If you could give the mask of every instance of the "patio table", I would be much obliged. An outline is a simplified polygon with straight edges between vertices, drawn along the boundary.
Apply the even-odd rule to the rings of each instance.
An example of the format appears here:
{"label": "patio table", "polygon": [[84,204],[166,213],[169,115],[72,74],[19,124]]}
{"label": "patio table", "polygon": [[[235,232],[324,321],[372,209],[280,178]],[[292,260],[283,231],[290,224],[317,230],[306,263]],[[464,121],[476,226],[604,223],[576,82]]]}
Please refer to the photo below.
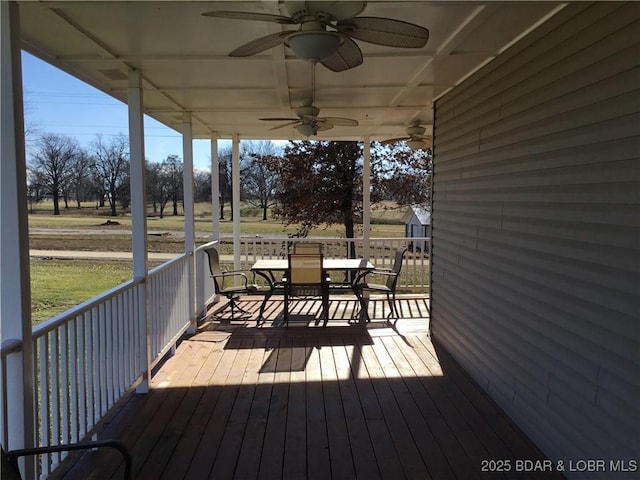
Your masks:
{"label": "patio table", "polygon": [[[333,258],[323,258],[322,269],[327,272],[336,271],[342,271],[346,272],[350,282],[346,283],[339,283],[340,287],[347,286],[357,297],[358,293],[353,283],[353,279],[357,278],[359,272],[375,269],[375,267],[372,263],[365,259]],[[260,259],[255,262],[251,269],[251,271],[265,278],[269,284],[269,289],[266,293],[260,309],[259,318],[259,322],[261,322],[266,303],[273,294],[277,287],[273,272],[286,272],[289,267],[287,259]],[[360,321],[365,321],[362,315]],[[328,288],[331,290],[331,283]]]}

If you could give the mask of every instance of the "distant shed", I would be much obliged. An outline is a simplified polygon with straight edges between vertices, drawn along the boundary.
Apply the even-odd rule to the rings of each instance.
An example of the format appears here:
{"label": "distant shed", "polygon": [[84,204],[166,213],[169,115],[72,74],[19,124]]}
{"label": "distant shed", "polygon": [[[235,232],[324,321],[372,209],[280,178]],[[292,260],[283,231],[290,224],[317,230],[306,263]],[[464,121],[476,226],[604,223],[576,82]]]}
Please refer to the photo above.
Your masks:
{"label": "distant shed", "polygon": [[[413,238],[430,237],[431,215],[429,208],[417,205],[412,205],[407,211],[403,218],[405,225],[405,233],[407,238]],[[409,246],[409,250],[425,251],[425,252],[429,251],[429,240],[423,240],[419,241],[410,241]]]}

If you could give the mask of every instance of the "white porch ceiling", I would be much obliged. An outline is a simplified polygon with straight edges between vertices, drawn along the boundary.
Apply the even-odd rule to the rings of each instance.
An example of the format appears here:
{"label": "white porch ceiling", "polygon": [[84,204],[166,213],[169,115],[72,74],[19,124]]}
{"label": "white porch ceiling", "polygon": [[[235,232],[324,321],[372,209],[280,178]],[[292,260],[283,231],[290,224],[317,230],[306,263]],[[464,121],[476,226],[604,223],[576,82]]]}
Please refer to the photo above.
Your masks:
{"label": "white porch ceiling", "polygon": [[[260,117],[295,117],[294,109],[310,98],[311,64],[296,58],[284,44],[251,57],[231,58],[226,55],[240,45],[262,36],[296,27],[264,22],[203,17],[201,13],[213,10],[239,10],[287,15],[283,1],[173,1],[121,1],[19,2],[23,49],[126,103],[129,69],[140,69],[143,79],[145,113],[180,132],[183,112],[192,112],[194,138],[208,138],[215,131],[221,139],[238,133],[241,138],[302,139],[293,127],[269,130],[278,123],[259,121]],[[420,120],[430,134],[432,129],[434,100],[492,58],[517,38],[553,14],[561,4],[556,2],[521,2],[369,1],[361,16],[387,17],[418,24],[430,30],[430,39],[423,49],[402,49],[357,42],[365,57],[362,65],[338,74],[320,65],[316,67],[316,103],[321,115],[354,118],[361,124],[357,127],[336,127],[311,138],[361,139],[368,134],[373,140],[401,136],[413,120]]]}

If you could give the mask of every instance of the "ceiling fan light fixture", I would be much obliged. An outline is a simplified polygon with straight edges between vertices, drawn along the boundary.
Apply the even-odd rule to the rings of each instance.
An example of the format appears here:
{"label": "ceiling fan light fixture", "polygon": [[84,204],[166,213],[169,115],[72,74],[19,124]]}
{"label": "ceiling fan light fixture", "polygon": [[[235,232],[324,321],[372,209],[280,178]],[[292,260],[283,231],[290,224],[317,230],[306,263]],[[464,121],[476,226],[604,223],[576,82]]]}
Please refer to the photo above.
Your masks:
{"label": "ceiling fan light fixture", "polygon": [[411,149],[411,150],[415,151],[420,149],[424,147],[424,142],[421,140],[409,140],[405,142]]}
{"label": "ceiling fan light fixture", "polygon": [[303,135],[307,137],[318,134],[316,128],[312,125],[308,123],[303,123],[295,127],[298,132]]}
{"label": "ceiling fan light fixture", "polygon": [[294,52],[297,57],[314,62],[317,62],[334,54],[340,46],[342,42],[341,36],[337,32],[319,31],[302,31],[289,35],[284,43]]}

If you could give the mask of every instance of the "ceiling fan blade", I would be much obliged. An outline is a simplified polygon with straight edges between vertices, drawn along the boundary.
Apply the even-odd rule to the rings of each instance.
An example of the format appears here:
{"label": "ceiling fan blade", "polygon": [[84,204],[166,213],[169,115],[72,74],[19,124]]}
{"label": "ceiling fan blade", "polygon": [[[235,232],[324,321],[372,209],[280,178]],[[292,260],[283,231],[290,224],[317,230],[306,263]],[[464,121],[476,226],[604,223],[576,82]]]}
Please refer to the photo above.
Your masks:
{"label": "ceiling fan blade", "polygon": [[379,142],[382,145],[387,145],[403,141],[410,140],[411,137],[405,136],[403,137],[399,137],[383,140]]}
{"label": "ceiling fan blade", "polygon": [[295,120],[297,121],[294,121],[277,126],[270,129],[271,130],[275,130],[295,125],[301,123],[299,120]]}
{"label": "ceiling fan blade", "polygon": [[317,121],[315,125],[317,131],[325,131],[333,128],[335,126],[331,123],[326,121]]}
{"label": "ceiling fan blade", "polygon": [[299,119],[298,118],[280,117],[271,117],[267,118],[259,118],[259,120],[264,121],[299,121]]}
{"label": "ceiling fan blade", "polygon": [[355,17],[350,19],[337,22],[336,29],[343,34],[348,35],[356,39],[375,44],[403,48],[421,48],[426,44],[429,36],[429,31],[421,26],[406,22],[392,19],[377,17]]}
{"label": "ceiling fan blade", "polygon": [[343,126],[357,126],[359,125],[358,121],[357,121],[353,119],[338,117],[322,117],[322,118],[318,120],[323,120],[328,122],[334,125]]}
{"label": "ceiling fan blade", "polygon": [[285,31],[272,34],[256,39],[241,46],[229,53],[229,56],[234,57],[243,57],[250,56],[281,44],[285,41],[286,37],[295,31]]}
{"label": "ceiling fan blade", "polygon": [[282,24],[298,24],[293,18],[283,16],[261,13],[253,12],[231,11],[211,11],[201,14],[205,16],[223,18],[245,20],[267,21]]}
{"label": "ceiling fan blade", "polygon": [[355,67],[363,63],[363,59],[362,52],[356,43],[348,37],[343,36],[343,43],[334,54],[322,60],[321,61],[322,65],[335,72],[341,72]]}

